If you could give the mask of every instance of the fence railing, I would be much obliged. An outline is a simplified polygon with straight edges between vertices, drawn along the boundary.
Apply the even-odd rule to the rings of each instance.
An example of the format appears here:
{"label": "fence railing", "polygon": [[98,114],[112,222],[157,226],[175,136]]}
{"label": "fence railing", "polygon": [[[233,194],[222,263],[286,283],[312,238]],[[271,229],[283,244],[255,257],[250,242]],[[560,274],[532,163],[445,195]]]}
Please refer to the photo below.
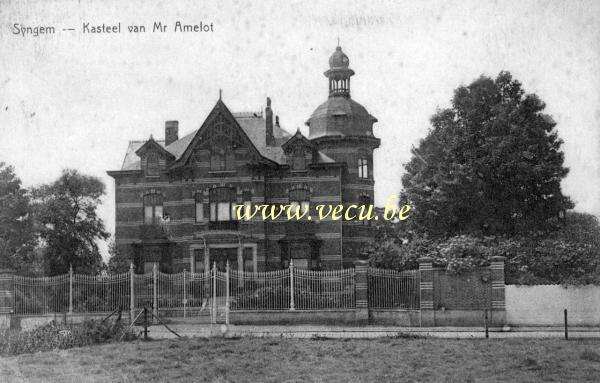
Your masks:
{"label": "fence railing", "polygon": [[420,279],[418,270],[403,271],[401,272],[393,270],[384,269],[370,268],[367,275],[368,285],[368,303],[370,308],[398,309],[417,310],[420,308]]}
{"label": "fence railing", "polygon": [[[266,272],[247,272],[234,270],[218,271],[215,266],[205,273],[191,273],[186,271],[176,274],[166,274],[158,271],[155,267],[152,273],[134,274],[132,267],[130,272],[114,275],[89,276],[70,273],[65,275],[39,278],[15,276],[15,314],[83,313],[107,313],[118,309],[133,312],[145,306],[154,308],[156,314],[164,316],[183,317],[211,314],[213,321],[219,310],[227,314],[231,311],[356,309],[356,280],[355,269],[316,271],[295,268],[292,263],[288,269]],[[419,309],[419,271],[401,272],[370,268],[367,273],[369,308]]]}

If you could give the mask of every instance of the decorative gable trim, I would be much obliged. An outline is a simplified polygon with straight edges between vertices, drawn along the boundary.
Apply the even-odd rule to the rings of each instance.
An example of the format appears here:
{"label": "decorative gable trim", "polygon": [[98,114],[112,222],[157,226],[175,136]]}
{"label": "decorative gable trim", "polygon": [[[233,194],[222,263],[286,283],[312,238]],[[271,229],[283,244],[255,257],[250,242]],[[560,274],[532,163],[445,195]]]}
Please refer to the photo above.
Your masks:
{"label": "decorative gable trim", "polygon": [[283,145],[282,143],[282,148],[286,154],[287,153],[288,153],[291,148],[298,145],[305,146],[311,149],[311,150],[315,150],[316,146],[298,130],[297,131],[289,140],[287,140]]}
{"label": "decorative gable trim", "polygon": [[171,159],[175,159],[175,157],[163,147],[154,140],[152,136],[151,136],[149,140],[147,141],[135,152],[140,158],[145,155],[145,153],[151,150],[155,150],[159,152],[166,158]]}
{"label": "decorative gable trim", "polygon": [[220,98],[194,136],[179,159],[174,162],[170,167],[173,168],[183,167],[194,153],[194,148],[200,143],[202,138],[207,132],[207,130],[213,128],[220,118],[224,119],[220,123],[225,123],[234,129],[244,145],[250,149],[250,153],[252,157],[257,158],[263,163],[277,165],[273,161],[263,157],[226,106]]}

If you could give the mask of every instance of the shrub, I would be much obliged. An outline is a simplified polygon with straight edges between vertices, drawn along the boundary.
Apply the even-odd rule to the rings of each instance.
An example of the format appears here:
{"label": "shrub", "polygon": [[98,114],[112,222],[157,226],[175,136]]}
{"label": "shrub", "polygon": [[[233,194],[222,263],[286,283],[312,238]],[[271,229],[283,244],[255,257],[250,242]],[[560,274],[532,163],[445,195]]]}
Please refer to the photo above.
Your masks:
{"label": "shrub", "polygon": [[30,331],[22,331],[6,330],[0,337],[0,355],[15,355],[25,353],[31,353],[41,351],[48,351],[58,349],[65,349],[114,341],[118,341],[121,336],[125,333],[122,339],[131,340],[136,338],[133,332],[125,331],[124,325],[120,323],[104,322],[91,320],[87,320],[80,324],[66,325],[53,322]]}

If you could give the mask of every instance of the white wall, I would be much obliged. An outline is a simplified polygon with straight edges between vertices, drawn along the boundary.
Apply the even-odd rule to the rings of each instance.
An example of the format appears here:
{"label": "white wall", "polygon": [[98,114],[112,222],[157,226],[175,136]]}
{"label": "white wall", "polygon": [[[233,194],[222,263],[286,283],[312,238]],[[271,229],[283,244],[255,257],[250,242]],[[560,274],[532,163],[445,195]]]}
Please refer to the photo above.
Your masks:
{"label": "white wall", "polygon": [[568,320],[569,326],[600,326],[600,286],[594,286],[590,285],[577,287],[571,286],[567,288],[557,285],[540,285],[534,286],[506,285],[506,309],[507,323],[511,325],[527,326],[542,325],[564,325],[564,309],[568,309]]}

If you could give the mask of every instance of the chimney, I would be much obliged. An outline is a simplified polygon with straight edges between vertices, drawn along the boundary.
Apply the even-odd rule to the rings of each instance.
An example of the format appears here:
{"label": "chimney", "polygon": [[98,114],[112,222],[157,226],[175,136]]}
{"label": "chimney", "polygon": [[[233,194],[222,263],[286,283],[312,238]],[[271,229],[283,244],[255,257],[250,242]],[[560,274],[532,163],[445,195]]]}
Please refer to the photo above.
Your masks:
{"label": "chimney", "polygon": [[265,109],[265,117],[266,121],[265,125],[266,143],[269,146],[274,146],[275,142],[273,132],[273,113],[271,107],[271,100],[268,96],[267,99],[267,105]]}
{"label": "chimney", "polygon": [[165,124],[165,146],[169,145],[173,142],[178,140],[178,121],[166,121]]}

